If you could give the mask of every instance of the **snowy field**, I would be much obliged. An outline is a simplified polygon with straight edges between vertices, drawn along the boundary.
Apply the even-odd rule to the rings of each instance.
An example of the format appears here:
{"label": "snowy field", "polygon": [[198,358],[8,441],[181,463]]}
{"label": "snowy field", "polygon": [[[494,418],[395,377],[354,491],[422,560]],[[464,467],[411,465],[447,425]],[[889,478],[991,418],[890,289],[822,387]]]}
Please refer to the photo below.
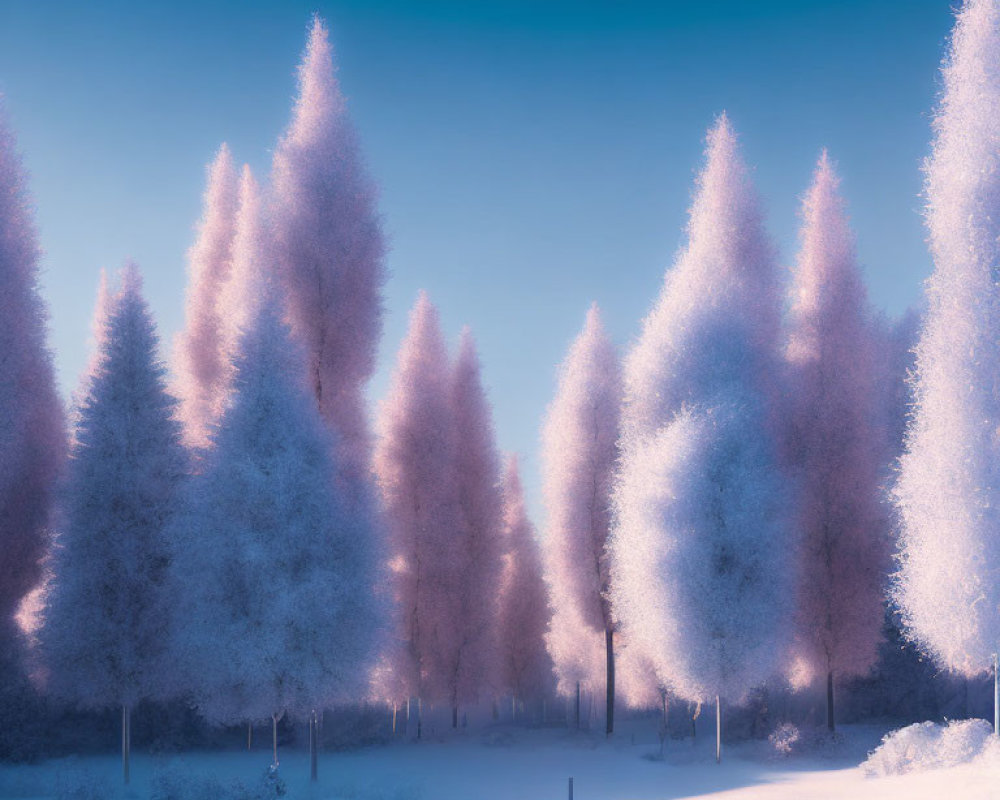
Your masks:
{"label": "snowy field", "polygon": [[[281,771],[289,800],[554,800],[568,797],[568,777],[574,776],[574,800],[660,800],[689,797],[800,800],[847,797],[862,800],[951,798],[965,800],[998,797],[1000,759],[984,756],[975,763],[890,777],[868,778],[860,765],[885,730],[874,726],[845,726],[837,742],[817,745],[810,755],[777,756],[765,741],[727,747],[721,767],[715,763],[711,732],[706,729],[695,745],[689,740],[669,742],[664,762],[658,759],[659,747],[647,726],[638,724],[607,743],[599,734],[497,727],[483,733],[364,749],[351,753],[321,753],[319,783],[309,785],[307,753],[289,749],[281,755]],[[260,779],[270,759],[262,741],[260,750],[166,756],[133,755],[132,785],[125,791],[121,785],[119,759],[113,756],[61,759],[28,766],[0,766],[0,796],[6,800],[97,800],[103,798],[174,800],[224,800],[259,797]],[[237,782],[246,788],[241,794],[231,789]]]}

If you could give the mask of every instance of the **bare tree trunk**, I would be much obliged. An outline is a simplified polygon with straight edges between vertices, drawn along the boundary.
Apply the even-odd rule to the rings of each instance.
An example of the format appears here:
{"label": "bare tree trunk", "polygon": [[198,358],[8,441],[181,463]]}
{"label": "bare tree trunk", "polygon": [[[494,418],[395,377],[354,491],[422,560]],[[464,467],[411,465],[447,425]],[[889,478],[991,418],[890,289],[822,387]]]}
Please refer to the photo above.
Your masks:
{"label": "bare tree trunk", "polygon": [[457,704],[452,706],[452,723],[453,729],[458,729],[458,708]]}
{"label": "bare tree trunk", "polygon": [[394,700],[393,704],[392,715],[392,733],[394,737],[396,733],[397,723],[397,704]]}
{"label": "bare tree trunk", "polygon": [[252,740],[253,726],[252,721],[248,721],[247,728],[247,749],[249,752],[252,748]]}
{"label": "bare tree trunk", "polygon": [[721,762],[721,704],[719,695],[716,695],[716,752],[717,764]]}
{"label": "bare tree trunk", "polygon": [[664,747],[668,732],[668,714],[667,695],[666,691],[661,689],[660,693],[661,697],[662,717],[660,731],[660,758],[663,759],[664,755]]}
{"label": "bare tree trunk", "polygon": [[835,732],[834,699],[834,674],[832,669],[828,671],[827,680],[827,725],[830,733]]}
{"label": "bare tree trunk", "polygon": [[998,661],[998,654],[993,654],[994,678],[994,735],[996,736],[1000,730],[1000,675],[998,675],[1000,664]]}
{"label": "bare tree trunk", "polygon": [[517,703],[516,694],[512,694],[512,721],[516,721]]}
{"label": "bare tree trunk", "polygon": [[272,734],[273,756],[273,767],[277,768],[278,764],[277,745],[277,714],[272,714]]}
{"label": "bare tree trunk", "polygon": [[576,681],[575,704],[575,726],[578,731],[581,726],[581,689],[580,682]]}
{"label": "bare tree trunk", "polygon": [[417,740],[420,740],[422,736],[422,702],[420,696],[417,699]]}
{"label": "bare tree trunk", "polygon": [[126,786],[130,783],[130,759],[131,719],[131,707],[127,704],[123,704],[122,711],[122,751],[123,781]]}
{"label": "bare tree trunk", "polygon": [[613,733],[614,727],[615,681],[615,667],[613,643],[613,630],[609,627],[606,631],[606,661],[607,665],[606,674],[607,703],[606,714],[606,735],[610,737]]}
{"label": "bare tree trunk", "polygon": [[314,711],[310,714],[309,723],[310,764],[310,778],[311,782],[316,782],[318,773],[318,724],[316,712]]}

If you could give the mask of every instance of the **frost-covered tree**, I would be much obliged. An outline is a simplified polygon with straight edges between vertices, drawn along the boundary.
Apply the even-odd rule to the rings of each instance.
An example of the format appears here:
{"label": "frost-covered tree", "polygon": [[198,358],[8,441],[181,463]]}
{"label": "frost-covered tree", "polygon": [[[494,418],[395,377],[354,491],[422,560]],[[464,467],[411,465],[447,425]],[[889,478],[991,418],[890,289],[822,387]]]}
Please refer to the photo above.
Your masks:
{"label": "frost-covered tree", "polygon": [[364,405],[363,386],[373,371],[382,322],[381,290],[385,281],[384,246],[375,188],[366,170],[333,66],[332,51],[325,25],[317,16],[312,23],[307,49],[299,69],[299,85],[292,120],[275,151],[272,176],[275,255],[289,297],[291,326],[305,346],[308,379],[322,416],[340,438],[345,455],[342,470],[364,486],[369,482],[371,438]]}
{"label": "frost-covered tree", "polygon": [[1000,248],[1000,4],[995,0],[968,0],[961,6],[943,70],[944,91],[934,124],[933,153],[926,166],[927,219],[935,270],[927,284],[927,309],[916,353],[915,407],[893,496],[901,517],[900,568],[896,597],[912,637],[944,667],[969,676],[989,670],[1000,647],[1000,502],[1000,336],[1000,289],[997,282]]}
{"label": "frost-covered tree", "polygon": [[458,518],[452,546],[440,556],[446,560],[455,591],[444,656],[445,673],[453,715],[453,726],[457,727],[459,706],[477,700],[482,690],[491,685],[496,669],[496,622],[503,562],[501,474],[491,410],[482,384],[480,364],[471,331],[466,328],[462,331],[458,354],[451,378],[451,410],[455,438],[451,474],[455,489]]}
{"label": "frost-covered tree", "polygon": [[203,211],[195,244],[189,252],[187,300],[185,326],[178,336],[175,346],[175,369],[177,373],[177,393],[181,400],[180,410],[187,443],[195,448],[208,446],[212,427],[219,420],[225,401],[228,373],[228,359],[222,344],[222,331],[228,311],[220,302],[221,291],[230,277],[233,244],[238,206],[237,175],[228,147],[223,143],[208,170],[208,180],[203,202]]}
{"label": "frost-covered tree", "polygon": [[834,682],[866,674],[875,663],[882,635],[888,554],[886,515],[881,502],[881,481],[888,452],[884,401],[880,395],[888,389],[882,331],[868,303],[836,174],[824,151],[804,202],[801,246],[792,289],[790,328],[786,355],[791,375],[785,424],[787,454],[798,476],[799,541],[796,636],[796,653],[815,673],[826,677],[828,728],[834,731]]}
{"label": "frost-covered tree", "polygon": [[738,701],[772,674],[785,650],[794,577],[790,548],[789,500],[780,466],[771,401],[776,393],[780,298],[773,249],[764,231],[759,203],[728,120],[723,116],[708,134],[706,166],[700,176],[688,226],[688,242],[666,279],[658,304],[645,321],[641,337],[627,358],[622,464],[614,498],[614,525],[610,541],[612,602],[625,639],[651,662],[657,674],[683,698]]}
{"label": "frost-covered tree", "polygon": [[285,712],[302,719],[329,704],[352,701],[365,692],[380,615],[372,594],[377,560],[370,529],[374,520],[359,516],[334,480],[336,444],[320,417],[301,369],[302,354],[284,321],[276,293],[264,287],[259,310],[240,342],[230,403],[221,420],[202,473],[193,480],[185,514],[179,520],[172,582],[181,607],[174,632],[196,703],[208,720],[225,723],[270,718],[274,727]]}
{"label": "frost-covered tree", "polygon": [[499,667],[501,687],[513,695],[515,704],[520,699],[542,699],[551,692],[554,684],[552,660],[546,649],[545,636],[550,616],[548,597],[543,578],[539,547],[534,528],[527,516],[516,456],[511,456],[506,463],[503,481],[503,521],[504,569],[501,583],[499,629]]}
{"label": "frost-covered tree", "polygon": [[438,314],[425,293],[421,293],[410,315],[408,332],[401,346],[390,390],[380,409],[375,464],[386,514],[396,618],[397,645],[389,650],[391,687],[402,694],[397,700],[412,696],[436,702],[450,699],[443,677],[448,615],[456,613],[450,555],[458,525],[458,508],[453,477],[455,432],[450,393],[451,371]]}
{"label": "frost-covered tree", "polygon": [[[609,597],[609,570],[606,548],[611,518],[611,492],[616,461],[622,398],[622,377],[618,355],[603,326],[596,303],[587,313],[585,324],[561,367],[557,392],[548,413],[543,432],[544,495],[547,514],[547,532],[545,550],[546,569],[556,610],[548,642],[564,689],[570,672],[580,672],[580,653],[589,650],[593,632],[605,639],[606,732],[613,733],[614,689],[614,626]],[[583,629],[571,624],[575,619],[582,623]]]}
{"label": "frost-covered tree", "polygon": [[128,782],[130,710],[143,698],[162,698],[168,694],[166,674],[171,662],[167,635],[172,601],[165,589],[170,553],[168,534],[188,468],[179,423],[174,419],[175,400],[166,393],[165,370],[157,355],[158,341],[150,312],[142,296],[139,270],[131,264],[123,273],[120,289],[108,300],[103,348],[80,409],[52,558],[52,570],[39,637],[50,691],[85,708],[122,707],[124,772]]}
{"label": "frost-covered tree", "polygon": [[39,290],[39,249],[26,178],[12,133],[7,126],[4,110],[0,105],[0,554],[0,655],[9,656],[20,651],[19,630],[14,618],[23,599],[41,580],[54,485],[65,456],[66,445],[63,409],[56,390],[52,358],[46,344],[46,312]]}

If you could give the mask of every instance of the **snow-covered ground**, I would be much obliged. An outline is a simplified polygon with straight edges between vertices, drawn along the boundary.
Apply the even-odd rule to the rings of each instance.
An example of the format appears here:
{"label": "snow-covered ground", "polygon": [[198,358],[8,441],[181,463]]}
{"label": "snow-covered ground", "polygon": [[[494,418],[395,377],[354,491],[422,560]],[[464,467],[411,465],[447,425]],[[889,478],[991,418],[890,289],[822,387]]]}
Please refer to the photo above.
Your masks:
{"label": "snow-covered ground", "polygon": [[[872,726],[846,727],[839,742],[815,745],[808,754],[781,757],[764,741],[727,747],[721,767],[715,763],[711,732],[706,731],[694,745],[690,740],[669,742],[665,760],[658,760],[658,745],[648,723],[624,731],[609,743],[598,734],[504,728],[417,743],[404,742],[345,753],[321,753],[319,783],[308,784],[308,754],[291,749],[282,754],[280,772],[286,783],[288,800],[560,800],[567,797],[568,777],[574,777],[574,800],[661,800],[690,797],[791,800],[850,798],[854,800],[930,799],[974,800],[1000,797],[1000,759],[983,756],[974,763],[889,777],[869,777],[860,765],[884,731]],[[193,753],[171,756],[133,755],[132,784],[127,791],[121,787],[120,760],[113,756],[53,760],[36,765],[0,766],[0,798],[24,800],[109,800],[123,798],[166,800],[224,800],[259,797],[260,778],[271,759],[263,744],[252,752]],[[237,781],[247,788],[242,794],[230,790]]]}

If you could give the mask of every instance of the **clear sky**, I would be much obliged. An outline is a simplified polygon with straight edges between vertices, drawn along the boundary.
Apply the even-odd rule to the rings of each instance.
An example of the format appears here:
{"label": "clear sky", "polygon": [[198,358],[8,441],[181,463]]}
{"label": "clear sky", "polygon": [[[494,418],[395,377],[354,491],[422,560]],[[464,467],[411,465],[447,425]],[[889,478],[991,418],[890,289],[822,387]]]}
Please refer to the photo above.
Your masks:
{"label": "clear sky", "polygon": [[453,338],[468,323],[478,339],[501,447],[522,454],[530,503],[539,524],[538,432],[560,362],[594,299],[622,348],[636,335],[680,244],[705,130],[719,111],[728,111],[755,173],[784,266],[794,261],[800,199],[821,147],[828,147],[841,172],[872,300],[893,317],[918,300],[930,266],[921,219],[921,162],[927,153],[940,58],[951,23],[950,0],[717,0],[648,2],[354,1],[135,2],[0,0],[0,87],[31,177],[45,257],[43,287],[51,312],[51,337],[63,393],[71,391],[86,362],[89,323],[100,267],[117,268],[128,256],[140,262],[167,353],[182,320],[186,251],[199,213],[205,166],[223,140],[264,179],[272,146],[288,119],[299,58],[311,12],[318,11],[330,25],[343,85],[372,172],[381,188],[381,205],[391,245],[386,326],[370,397],[382,397],[416,292],[426,287]]}

